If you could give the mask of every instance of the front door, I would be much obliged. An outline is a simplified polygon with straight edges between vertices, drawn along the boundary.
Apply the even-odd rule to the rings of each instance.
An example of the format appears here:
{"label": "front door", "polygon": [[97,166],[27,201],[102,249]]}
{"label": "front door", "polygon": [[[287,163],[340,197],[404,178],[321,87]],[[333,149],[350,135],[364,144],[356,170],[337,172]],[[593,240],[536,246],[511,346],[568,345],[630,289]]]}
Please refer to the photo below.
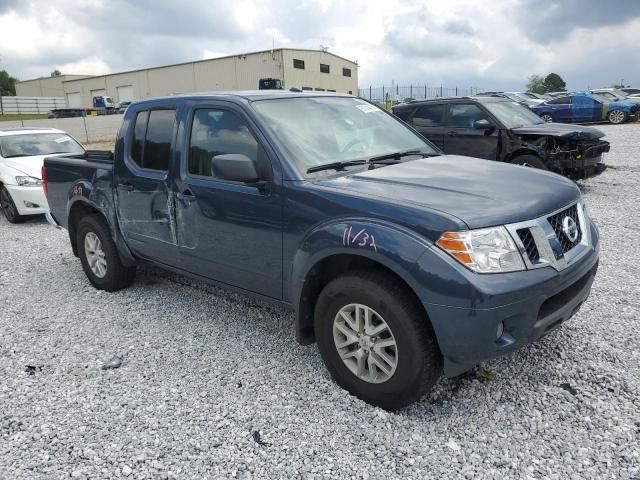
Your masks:
{"label": "front door", "polygon": [[445,131],[444,120],[445,104],[433,104],[419,107],[412,116],[410,122],[415,129],[440,149],[444,149],[444,137]]}
{"label": "front door", "polygon": [[133,122],[130,145],[122,145],[124,161],[115,163],[114,174],[117,192],[116,197],[117,212],[120,228],[130,248],[138,255],[168,264],[175,253],[176,246],[175,233],[172,221],[172,197],[168,180],[175,127],[176,110],[171,108],[160,108],[138,112]]}
{"label": "front door", "polygon": [[486,120],[491,123],[495,123],[487,113],[476,104],[468,103],[455,103],[449,105],[444,138],[444,149],[445,153],[495,160],[497,159],[498,136],[498,127],[488,130],[474,128],[474,123],[478,120]]}
{"label": "front door", "polygon": [[[238,107],[217,103],[193,107],[187,127],[188,134],[181,164],[181,171],[176,183],[176,219],[180,257],[190,270],[208,278],[274,298],[282,299],[282,221],[281,182],[275,182],[270,157],[263,147],[263,138],[256,134],[255,127]],[[223,154],[243,154],[255,161],[261,178],[266,184],[255,186],[226,181],[215,177],[211,167],[212,156]]]}

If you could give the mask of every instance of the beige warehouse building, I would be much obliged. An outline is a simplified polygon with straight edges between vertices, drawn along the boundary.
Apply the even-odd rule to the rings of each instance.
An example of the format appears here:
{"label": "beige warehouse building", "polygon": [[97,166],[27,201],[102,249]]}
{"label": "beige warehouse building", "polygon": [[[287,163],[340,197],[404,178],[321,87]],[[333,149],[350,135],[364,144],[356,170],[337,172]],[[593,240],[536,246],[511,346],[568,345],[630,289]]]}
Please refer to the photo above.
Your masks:
{"label": "beige warehouse building", "polygon": [[63,82],[70,80],[80,79],[90,77],[87,75],[59,75],[57,76],[43,77],[25,81],[16,82],[16,96],[37,97],[64,97],[65,93],[64,89]]}
{"label": "beige warehouse building", "polygon": [[[62,82],[62,89],[68,107],[90,107],[94,96],[104,95],[112,97],[116,102],[132,101],[144,98],[196,92],[228,90],[256,90],[261,78],[272,78],[281,80],[285,89],[298,88],[306,90],[331,91],[358,94],[357,63],[323,50],[275,49],[224,57],[91,77],[67,78]],[[17,83],[18,95],[30,84],[34,80]]]}

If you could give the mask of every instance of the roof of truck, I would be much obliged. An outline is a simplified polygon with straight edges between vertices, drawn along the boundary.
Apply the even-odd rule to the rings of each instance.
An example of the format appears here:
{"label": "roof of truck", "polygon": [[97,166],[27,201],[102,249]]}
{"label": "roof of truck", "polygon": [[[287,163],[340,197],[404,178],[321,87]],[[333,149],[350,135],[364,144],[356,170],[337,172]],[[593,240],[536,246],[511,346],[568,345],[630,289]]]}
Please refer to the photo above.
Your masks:
{"label": "roof of truck", "polygon": [[150,98],[133,102],[134,103],[139,103],[147,101],[168,99],[185,98],[192,98],[196,99],[203,98],[210,98],[231,97],[242,98],[250,101],[281,98],[293,98],[323,96],[331,96],[355,98],[353,95],[337,92],[307,91],[275,90],[259,90],[237,91],[218,91],[178,94],[170,96]]}

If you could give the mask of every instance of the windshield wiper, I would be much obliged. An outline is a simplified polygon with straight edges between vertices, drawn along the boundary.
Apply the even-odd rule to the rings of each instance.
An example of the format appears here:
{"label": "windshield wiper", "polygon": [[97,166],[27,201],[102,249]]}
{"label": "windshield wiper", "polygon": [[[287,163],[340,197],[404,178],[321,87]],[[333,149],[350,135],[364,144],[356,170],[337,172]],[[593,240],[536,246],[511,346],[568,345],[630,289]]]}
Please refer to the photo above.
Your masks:
{"label": "windshield wiper", "polygon": [[368,161],[364,159],[358,159],[356,160],[344,161],[334,162],[317,166],[311,167],[307,170],[307,174],[329,169],[342,170],[347,166],[360,165],[365,165]]}
{"label": "windshield wiper", "polygon": [[334,162],[322,165],[315,166],[308,169],[306,173],[311,173],[328,169],[343,170],[345,167],[355,165],[363,165],[367,164],[372,165],[378,163],[394,163],[400,161],[402,157],[416,155],[420,155],[424,158],[430,156],[439,156],[440,154],[435,152],[431,153],[426,153],[419,150],[406,150],[408,151],[396,152],[383,155],[371,157],[367,159],[362,159],[340,162]]}

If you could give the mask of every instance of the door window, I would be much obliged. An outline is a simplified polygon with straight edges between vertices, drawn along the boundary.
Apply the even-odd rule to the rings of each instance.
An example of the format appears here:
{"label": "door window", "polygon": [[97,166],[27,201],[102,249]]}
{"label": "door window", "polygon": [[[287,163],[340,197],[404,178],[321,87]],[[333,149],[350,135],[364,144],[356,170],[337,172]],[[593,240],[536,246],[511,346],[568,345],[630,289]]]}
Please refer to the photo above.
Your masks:
{"label": "door window", "polygon": [[211,167],[211,161],[214,156],[225,154],[243,154],[257,162],[259,172],[265,165],[264,153],[244,120],[231,111],[215,109],[197,109],[194,114],[191,131],[190,148],[188,167],[189,174],[193,175],[210,177],[214,176]]}
{"label": "door window", "polygon": [[419,108],[414,115],[412,121],[413,125],[417,127],[438,127],[443,125],[443,117],[445,106],[443,105],[431,105],[429,106],[424,106]]}
{"label": "door window", "polygon": [[469,129],[474,128],[474,122],[478,120],[487,119],[487,114],[475,104],[451,104],[449,108],[448,126],[454,128],[467,128]]}
{"label": "door window", "polygon": [[561,96],[548,101],[547,100],[547,104],[571,104],[571,97],[567,96]]}
{"label": "door window", "polygon": [[175,121],[175,110],[167,110],[156,110],[139,112],[136,117],[133,140],[131,147],[131,159],[141,168],[165,172],[169,169],[171,145]]}

